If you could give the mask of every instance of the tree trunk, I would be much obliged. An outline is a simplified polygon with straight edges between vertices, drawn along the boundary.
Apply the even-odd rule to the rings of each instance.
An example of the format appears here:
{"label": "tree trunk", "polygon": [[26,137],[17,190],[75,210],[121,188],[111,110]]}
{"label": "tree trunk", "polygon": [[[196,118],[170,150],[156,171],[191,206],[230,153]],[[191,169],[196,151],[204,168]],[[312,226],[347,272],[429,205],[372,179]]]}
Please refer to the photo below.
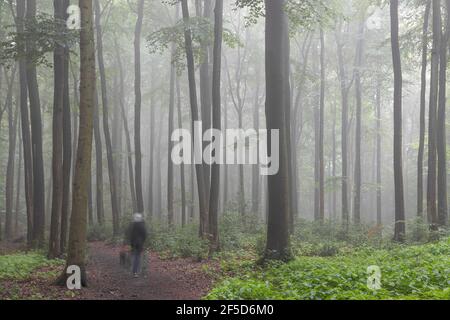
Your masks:
{"label": "tree trunk", "polygon": [[394,240],[396,241],[403,242],[405,238],[405,215],[404,202],[403,179],[402,156],[402,76],[401,59],[399,43],[399,30],[398,7],[398,0],[391,0],[390,8],[391,22],[391,39],[394,74],[394,173],[395,195],[395,217]]}
{"label": "tree trunk", "polygon": [[428,0],[426,6],[425,10],[423,27],[422,40],[422,59],[421,82],[420,105],[420,133],[419,138],[418,161],[418,165],[417,192],[417,216],[422,217],[424,212],[423,203],[423,166],[424,158],[426,121],[425,117],[426,101],[427,73],[428,49],[428,36],[429,20],[431,5],[431,0]]}
{"label": "tree trunk", "polygon": [[361,129],[362,125],[362,99],[361,76],[361,71],[363,60],[364,33],[365,21],[363,18],[359,26],[356,54],[355,73],[355,83],[356,105],[356,117],[355,140],[354,188],[354,195],[353,220],[355,224],[360,224],[361,220],[361,185],[362,181],[361,174],[361,137],[362,133]]}
{"label": "tree trunk", "polygon": [[13,88],[16,72],[16,68],[15,66],[11,73],[10,82],[8,88],[6,103],[6,107],[8,111],[9,142],[5,188],[5,211],[6,215],[5,220],[5,240],[11,240],[13,236],[13,206],[14,184],[15,151],[16,145],[16,132],[18,113],[18,108],[13,109]]}
{"label": "tree trunk", "polygon": [[103,166],[102,145],[100,127],[98,96],[96,91],[95,93],[94,102],[94,121],[93,125],[95,145],[96,157],[96,209],[97,221],[99,225],[104,225],[104,211],[103,188]]}
{"label": "tree trunk", "polygon": [[[195,73],[194,58],[192,46],[192,40],[191,31],[188,25],[190,20],[187,0],[182,0],[182,7],[183,19],[186,26],[184,35],[185,39],[185,43],[187,63],[188,71],[189,87],[192,123],[192,133],[194,130],[194,123],[199,120],[199,116],[196,86]],[[199,200],[200,222],[199,235],[204,239],[208,233],[208,219],[205,181],[204,169],[202,164],[195,164],[196,170],[198,193]],[[192,134],[193,143],[195,143],[194,134]]]}
{"label": "tree trunk", "polygon": [[117,199],[117,185],[115,179],[115,171],[113,154],[110,130],[109,129],[109,110],[107,89],[106,76],[103,54],[103,48],[101,18],[101,14],[99,0],[95,0],[94,4],[95,16],[95,24],[97,43],[97,51],[101,88],[103,119],[103,127],[106,149],[107,153],[108,171],[110,186],[113,227],[113,235],[114,237],[118,236],[120,232],[119,211]]}
{"label": "tree trunk", "polygon": [[433,230],[435,229],[438,224],[438,218],[436,204],[436,184],[437,182],[436,157],[437,131],[436,133],[437,123],[438,87],[439,83],[439,59],[441,39],[441,4],[440,0],[433,0],[433,44],[431,62],[430,98],[429,107],[429,120],[428,143],[428,169],[427,192],[427,208],[428,220]]}
{"label": "tree trunk", "polygon": [[[71,178],[72,156],[73,155],[72,148],[72,136],[71,115],[71,111],[69,91],[69,64],[70,54],[68,48],[64,48],[64,90],[63,113],[63,192],[61,216],[60,252],[65,253],[67,238],[67,225],[69,217],[70,203],[70,188]],[[63,0],[63,6],[66,20],[68,16],[66,12],[70,2],[69,0]]]}
{"label": "tree trunk", "polygon": [[[213,107],[212,111],[213,117],[213,128],[221,131],[221,62],[222,46],[223,24],[223,0],[216,0],[214,16],[214,40],[213,59],[212,94],[212,103]],[[219,200],[220,190],[220,166],[217,162],[212,165],[211,180],[211,188],[209,204],[209,222],[210,244],[210,253],[218,250],[219,244],[218,221]],[[222,150],[215,150],[217,157],[217,152],[222,153]]]}
{"label": "tree trunk", "polygon": [[[64,48],[61,44],[56,44],[53,55],[54,59],[54,86],[52,136],[52,184],[53,188],[52,197],[51,220],[50,230],[49,249],[48,256],[51,260],[60,255],[60,224],[62,208],[63,192],[63,135],[60,134],[64,131],[63,122],[63,117],[64,99],[65,91],[64,87],[65,83]],[[58,0],[53,0],[54,10],[54,14],[55,20],[63,20],[67,8],[63,7],[63,2]]]}
{"label": "tree trunk", "polygon": [[125,134],[127,154],[128,173],[130,182],[130,191],[132,204],[133,208],[133,212],[138,212],[137,208],[135,187],[134,172],[133,168],[132,153],[130,133],[127,116],[125,109],[125,96],[124,73],[123,66],[121,58],[121,54],[117,42],[115,42],[115,46],[117,53],[117,59],[120,79],[119,80],[120,110],[124,128]]}
{"label": "tree trunk", "polygon": [[[31,39],[26,42],[26,50],[28,54],[26,60],[26,74],[30,107],[31,131],[31,135],[33,163],[33,210],[34,214],[33,225],[33,244],[41,248],[44,244],[45,232],[45,195],[43,154],[42,150],[43,146],[42,137],[42,124],[41,109],[38,85],[36,66],[32,60],[31,54],[34,50],[35,46],[34,40]],[[36,0],[28,0],[26,4],[26,16],[27,21],[34,21],[36,14]]]}
{"label": "tree trunk", "polygon": [[377,83],[376,102],[376,147],[376,157],[377,161],[376,170],[376,185],[377,189],[376,190],[376,198],[377,226],[380,227],[382,226],[382,183],[381,166],[382,160],[381,137],[381,79],[378,79]]}
{"label": "tree trunk", "polygon": [[168,125],[168,143],[167,162],[168,166],[167,179],[167,200],[168,220],[168,224],[171,229],[174,225],[174,197],[173,193],[174,185],[173,163],[171,157],[172,144],[171,136],[174,129],[174,120],[175,98],[175,80],[176,72],[175,65],[172,63],[174,59],[175,55],[175,47],[176,46],[172,45],[172,50],[170,70],[169,108]]}
{"label": "tree trunk", "polygon": [[448,47],[450,28],[450,0],[446,0],[447,13],[446,24],[444,33],[442,35],[442,43],[440,47],[440,63],[439,86],[439,97],[437,115],[437,144],[438,166],[438,197],[437,206],[438,224],[441,226],[446,226],[448,219],[447,186],[447,157],[446,134],[446,101],[447,69]]}
{"label": "tree trunk", "polygon": [[[92,1],[88,0],[80,0],[79,4],[81,11],[80,54],[80,97],[81,97],[79,110],[80,116],[80,123],[77,156],[73,186],[72,210],[69,237],[69,242],[67,262],[67,267],[73,265],[80,267],[81,271],[82,286],[86,286],[85,258],[86,248],[88,189],[89,178],[91,174],[91,166],[93,126],[93,118],[96,74],[95,69],[95,49],[93,29],[93,21]],[[65,285],[67,276],[66,267],[59,282]]]}
{"label": "tree trunk", "polygon": [[340,37],[337,33],[336,38],[338,59],[340,84],[342,103],[341,126],[341,146],[342,168],[342,181],[341,192],[342,220],[345,230],[348,231],[349,221],[348,189],[348,118],[349,90],[351,86],[347,80],[346,69],[344,64],[343,47]]}
{"label": "tree trunk", "polygon": [[[185,167],[184,163],[181,163],[180,168],[180,172],[181,194],[181,217],[182,227],[186,227],[185,226],[187,222],[186,209],[186,195],[185,172]],[[178,124],[178,128],[181,129],[183,128],[182,120],[181,103],[181,98],[180,85],[178,77],[176,77],[177,104],[177,112]]]}
{"label": "tree trunk", "polygon": [[21,175],[22,171],[22,167],[23,155],[22,148],[20,148],[21,134],[20,128],[18,128],[19,140],[18,138],[19,144],[19,155],[17,171],[16,190],[15,211],[14,236],[15,235],[16,237],[19,233],[19,219],[21,203],[20,204],[21,186],[21,181],[22,177]]}
{"label": "tree trunk", "polygon": [[[31,244],[32,246],[33,234],[34,212],[33,207],[33,179],[32,154],[31,141],[30,124],[28,104],[28,89],[26,71],[26,67],[27,63],[25,58],[21,58],[19,61],[19,71],[20,93],[20,104],[21,126],[24,163],[24,184],[27,215],[27,244],[30,248]],[[25,0],[17,0],[17,17],[16,26],[19,33],[24,31],[24,21],[26,6]]]}
{"label": "tree trunk", "polygon": [[324,143],[324,126],[325,104],[325,88],[326,84],[325,73],[325,43],[323,31],[321,28],[320,33],[320,69],[321,67],[320,76],[320,98],[319,121],[319,172],[320,176],[319,181],[320,206],[319,213],[319,219],[322,223],[324,221],[325,199],[325,178]]}
{"label": "tree trunk", "polygon": [[[290,212],[289,199],[288,157],[287,146],[287,136],[285,110],[289,93],[289,78],[288,67],[289,63],[288,26],[287,18],[284,10],[285,0],[275,1],[266,0],[266,59],[266,118],[268,131],[279,130],[280,164],[278,173],[268,177],[268,202],[269,200],[267,239],[265,259],[285,259],[289,257],[289,216]],[[278,141],[273,141],[269,135],[267,148],[271,151],[271,146]]]}
{"label": "tree trunk", "polygon": [[142,188],[142,163],[141,140],[141,68],[141,59],[140,55],[141,47],[141,35],[144,10],[144,0],[138,0],[137,13],[138,17],[137,19],[135,31],[134,49],[135,59],[135,134],[134,138],[135,146],[135,173],[136,193],[137,211],[140,213],[144,213],[144,208]]}

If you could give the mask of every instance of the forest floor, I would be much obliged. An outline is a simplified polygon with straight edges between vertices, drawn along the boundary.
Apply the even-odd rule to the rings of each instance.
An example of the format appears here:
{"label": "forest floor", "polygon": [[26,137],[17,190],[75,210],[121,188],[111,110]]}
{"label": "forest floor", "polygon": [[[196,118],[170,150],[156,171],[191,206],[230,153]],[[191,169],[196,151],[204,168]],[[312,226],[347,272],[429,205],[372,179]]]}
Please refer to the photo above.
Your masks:
{"label": "forest floor", "polygon": [[197,262],[191,259],[163,259],[156,253],[148,253],[147,258],[147,271],[137,278],[133,278],[130,272],[121,266],[119,262],[119,254],[122,248],[102,242],[89,243],[87,268],[88,286],[80,291],[69,291],[65,288],[58,287],[53,284],[55,277],[62,271],[63,263],[40,266],[27,275],[6,279],[0,279],[0,299],[77,299],[110,300],[192,300],[201,299],[209,291],[213,284],[213,270],[216,266],[211,262]]}

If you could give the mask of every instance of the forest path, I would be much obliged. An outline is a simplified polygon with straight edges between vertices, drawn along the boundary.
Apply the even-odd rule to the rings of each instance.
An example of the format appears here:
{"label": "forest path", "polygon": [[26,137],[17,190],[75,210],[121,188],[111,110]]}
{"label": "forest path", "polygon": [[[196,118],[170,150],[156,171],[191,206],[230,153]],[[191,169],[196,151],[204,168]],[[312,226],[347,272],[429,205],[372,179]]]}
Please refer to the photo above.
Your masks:
{"label": "forest path", "polygon": [[155,253],[147,254],[147,271],[137,278],[133,278],[130,272],[121,267],[119,261],[120,248],[109,245],[102,242],[91,242],[89,246],[89,256],[87,268],[88,286],[83,292],[82,298],[86,299],[143,300],[194,300],[199,299],[207,293],[212,284],[212,278],[204,270],[205,263],[195,262],[188,259],[163,260]]}

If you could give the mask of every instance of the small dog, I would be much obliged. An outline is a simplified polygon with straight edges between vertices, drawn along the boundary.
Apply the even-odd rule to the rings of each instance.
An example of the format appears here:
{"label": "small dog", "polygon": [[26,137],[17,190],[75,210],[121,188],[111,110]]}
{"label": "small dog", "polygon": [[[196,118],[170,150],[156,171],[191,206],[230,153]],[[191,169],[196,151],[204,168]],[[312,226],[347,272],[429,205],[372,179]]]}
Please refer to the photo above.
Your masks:
{"label": "small dog", "polygon": [[130,269],[132,265],[130,252],[129,251],[129,250],[125,248],[121,250],[119,255],[120,261],[120,265],[124,268],[128,270]]}

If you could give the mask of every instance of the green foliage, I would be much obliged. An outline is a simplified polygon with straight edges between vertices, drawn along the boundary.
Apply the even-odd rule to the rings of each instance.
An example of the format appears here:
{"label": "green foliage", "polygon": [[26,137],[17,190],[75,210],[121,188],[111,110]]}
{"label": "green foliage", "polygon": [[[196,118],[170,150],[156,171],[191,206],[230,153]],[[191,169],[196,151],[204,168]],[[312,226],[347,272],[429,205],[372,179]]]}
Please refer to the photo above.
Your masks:
{"label": "green foliage", "polygon": [[[46,14],[39,14],[35,19],[31,20],[23,19],[24,32],[15,32],[15,26],[8,26],[7,29],[14,29],[14,31],[9,31],[6,40],[0,42],[0,64],[10,64],[19,59],[25,57],[30,58],[35,65],[43,64],[50,67],[47,57],[47,53],[52,52],[57,44],[71,48],[77,42],[78,36],[78,32],[74,30],[67,30],[65,21],[61,20],[55,20],[53,16]],[[28,42],[34,45],[26,47]]]}
{"label": "green foliage", "polygon": [[183,228],[169,228],[166,224],[162,225],[162,224],[155,223],[151,225],[148,234],[147,245],[152,250],[157,251],[167,258],[175,258],[179,257],[183,258],[192,257],[201,260],[208,258],[208,242],[199,238],[198,235],[198,227],[195,225],[190,225]]}
{"label": "green foliage", "polygon": [[33,271],[39,268],[53,266],[57,265],[61,265],[65,262],[62,260],[48,260],[44,255],[37,252],[33,252],[29,253],[25,253],[1,256],[0,257],[0,280],[20,280],[25,279],[29,277]]}
{"label": "green foliage", "polygon": [[104,224],[104,225],[95,224],[93,225],[88,227],[88,231],[87,238],[88,241],[104,241],[108,239],[109,239],[111,232],[112,234],[111,226],[109,225]]}
{"label": "green foliage", "polygon": [[[307,257],[301,256],[287,264],[273,264],[264,269],[256,267],[244,269],[239,275],[221,282],[207,295],[206,299],[293,299],[297,300],[324,299],[450,299],[450,238],[437,243],[415,246],[394,246],[388,249],[360,248],[347,253],[341,253],[334,257]],[[380,290],[376,291],[369,289],[367,285],[367,266],[376,265],[380,267],[382,273]]]}
{"label": "green foliage", "polygon": [[[192,47],[196,64],[200,63],[205,59],[204,54],[203,45],[212,45],[214,37],[214,27],[209,19],[202,17],[191,17],[188,23],[186,23],[182,20],[179,21],[173,26],[162,28],[150,34],[147,38],[147,46],[149,49],[150,53],[162,53],[167,50],[173,45],[174,46],[174,50],[172,58],[172,63],[177,66],[177,70],[181,71],[186,67],[185,48],[185,41],[184,34],[186,27],[191,31],[192,43]],[[223,31],[223,40],[225,44],[232,48],[243,44],[241,44],[237,36],[229,30],[225,28]]]}

